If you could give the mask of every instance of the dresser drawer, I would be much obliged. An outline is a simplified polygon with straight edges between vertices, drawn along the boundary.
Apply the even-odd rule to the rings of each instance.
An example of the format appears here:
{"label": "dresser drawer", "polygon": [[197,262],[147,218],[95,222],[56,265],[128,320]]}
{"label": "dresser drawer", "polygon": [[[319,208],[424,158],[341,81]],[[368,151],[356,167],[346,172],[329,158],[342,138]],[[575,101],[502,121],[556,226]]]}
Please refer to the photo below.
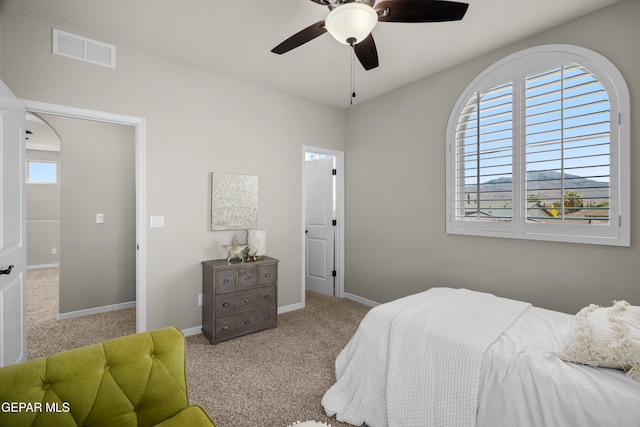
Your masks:
{"label": "dresser drawer", "polygon": [[215,313],[216,317],[221,317],[230,315],[236,313],[236,293],[227,293],[225,294],[217,295],[215,299]]}
{"label": "dresser drawer", "polygon": [[258,285],[276,284],[277,278],[277,264],[272,264],[260,265],[258,268]]}
{"label": "dresser drawer", "polygon": [[249,333],[256,330],[258,328],[257,315],[257,310],[240,313],[236,314],[236,326],[238,333],[243,334]]}
{"label": "dresser drawer", "polygon": [[232,292],[236,290],[237,278],[237,270],[222,270],[220,271],[216,271],[214,275],[214,282],[216,293],[225,293]]}
{"label": "dresser drawer", "polygon": [[259,324],[258,319],[258,312],[255,310],[242,313],[238,313],[230,316],[220,317],[215,320],[215,337],[216,341],[221,341],[235,336],[242,335],[252,332],[258,329]]}
{"label": "dresser drawer", "polygon": [[244,268],[238,269],[238,290],[246,289],[255,288],[257,283],[257,270],[254,266],[249,268]]}
{"label": "dresser drawer", "polygon": [[236,315],[227,316],[215,319],[215,330],[214,336],[216,341],[219,341],[230,338],[238,334],[238,329],[236,325]]}
{"label": "dresser drawer", "polygon": [[236,293],[236,311],[238,312],[257,309],[258,305],[257,292],[255,288],[251,290],[242,291]]}
{"label": "dresser drawer", "polygon": [[261,307],[265,307],[272,306],[276,305],[276,285],[268,286],[258,288],[257,292],[258,306]]}
{"label": "dresser drawer", "polygon": [[277,322],[277,309],[274,305],[273,307],[263,308],[257,310],[257,328],[264,329],[276,326]]}

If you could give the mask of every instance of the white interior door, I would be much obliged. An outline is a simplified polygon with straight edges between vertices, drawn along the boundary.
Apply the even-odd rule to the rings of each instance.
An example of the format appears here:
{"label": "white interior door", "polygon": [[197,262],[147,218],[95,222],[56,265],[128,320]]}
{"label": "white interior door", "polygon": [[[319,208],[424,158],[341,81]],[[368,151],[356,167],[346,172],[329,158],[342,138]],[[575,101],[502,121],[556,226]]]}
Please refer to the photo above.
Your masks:
{"label": "white interior door", "polygon": [[335,295],[333,271],[334,267],[334,242],[333,209],[333,158],[324,158],[305,162],[307,188],[306,189],[306,215],[305,222],[306,244],[306,262],[305,285],[306,289],[329,295]]}
{"label": "white interior door", "polygon": [[24,235],[26,224],[24,197],[25,176],[24,151],[24,125],[25,111],[16,98],[4,83],[0,80],[0,287],[0,366],[5,366],[26,360],[26,249]]}

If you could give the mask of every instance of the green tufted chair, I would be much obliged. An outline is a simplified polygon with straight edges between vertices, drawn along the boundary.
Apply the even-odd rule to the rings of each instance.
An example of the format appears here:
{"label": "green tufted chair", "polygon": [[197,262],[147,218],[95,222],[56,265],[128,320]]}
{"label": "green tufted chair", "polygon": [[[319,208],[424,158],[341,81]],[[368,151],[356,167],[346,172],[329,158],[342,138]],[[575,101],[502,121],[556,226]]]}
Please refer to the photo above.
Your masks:
{"label": "green tufted chair", "polygon": [[154,426],[168,427],[216,426],[200,406],[189,406],[187,393],[184,337],[177,328],[167,328],[114,339],[98,344],[6,367],[0,369],[0,426],[4,427],[131,426]]}

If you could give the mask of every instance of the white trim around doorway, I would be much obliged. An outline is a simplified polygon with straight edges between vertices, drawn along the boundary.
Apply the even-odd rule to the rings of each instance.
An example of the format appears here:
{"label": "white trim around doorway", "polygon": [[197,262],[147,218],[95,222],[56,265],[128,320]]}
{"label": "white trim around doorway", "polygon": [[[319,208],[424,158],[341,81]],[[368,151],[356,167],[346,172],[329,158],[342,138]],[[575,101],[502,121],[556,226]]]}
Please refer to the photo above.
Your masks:
{"label": "white trim around doorway", "polygon": [[137,246],[136,257],[136,333],[147,331],[146,270],[146,133],[146,122],[144,118],[60,105],[29,100],[20,100],[27,112],[48,114],[80,119],[134,126],[135,130],[136,194],[136,242]]}
{"label": "white trim around doorway", "polygon": [[323,148],[302,145],[301,158],[302,196],[301,243],[302,262],[301,275],[301,308],[306,307],[305,298],[306,245],[305,232],[306,204],[306,176],[304,167],[305,165],[305,153],[313,153],[330,155],[335,157],[336,177],[336,217],[337,223],[335,252],[336,266],[336,281],[335,296],[341,298],[345,297],[345,289],[344,285],[345,271],[344,241],[345,229],[344,197],[345,181],[345,169],[344,152]]}

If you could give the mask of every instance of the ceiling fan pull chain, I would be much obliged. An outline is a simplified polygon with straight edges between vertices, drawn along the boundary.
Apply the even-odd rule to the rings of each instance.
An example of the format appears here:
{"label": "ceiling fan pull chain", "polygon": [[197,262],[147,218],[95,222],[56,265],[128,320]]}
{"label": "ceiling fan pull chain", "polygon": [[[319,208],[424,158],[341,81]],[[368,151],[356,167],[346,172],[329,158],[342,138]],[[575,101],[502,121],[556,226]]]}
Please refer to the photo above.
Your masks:
{"label": "ceiling fan pull chain", "polygon": [[350,105],[353,105],[353,100],[356,96],[355,87],[355,69],[354,65],[355,61],[355,48],[353,44],[350,46],[351,48],[351,94]]}

